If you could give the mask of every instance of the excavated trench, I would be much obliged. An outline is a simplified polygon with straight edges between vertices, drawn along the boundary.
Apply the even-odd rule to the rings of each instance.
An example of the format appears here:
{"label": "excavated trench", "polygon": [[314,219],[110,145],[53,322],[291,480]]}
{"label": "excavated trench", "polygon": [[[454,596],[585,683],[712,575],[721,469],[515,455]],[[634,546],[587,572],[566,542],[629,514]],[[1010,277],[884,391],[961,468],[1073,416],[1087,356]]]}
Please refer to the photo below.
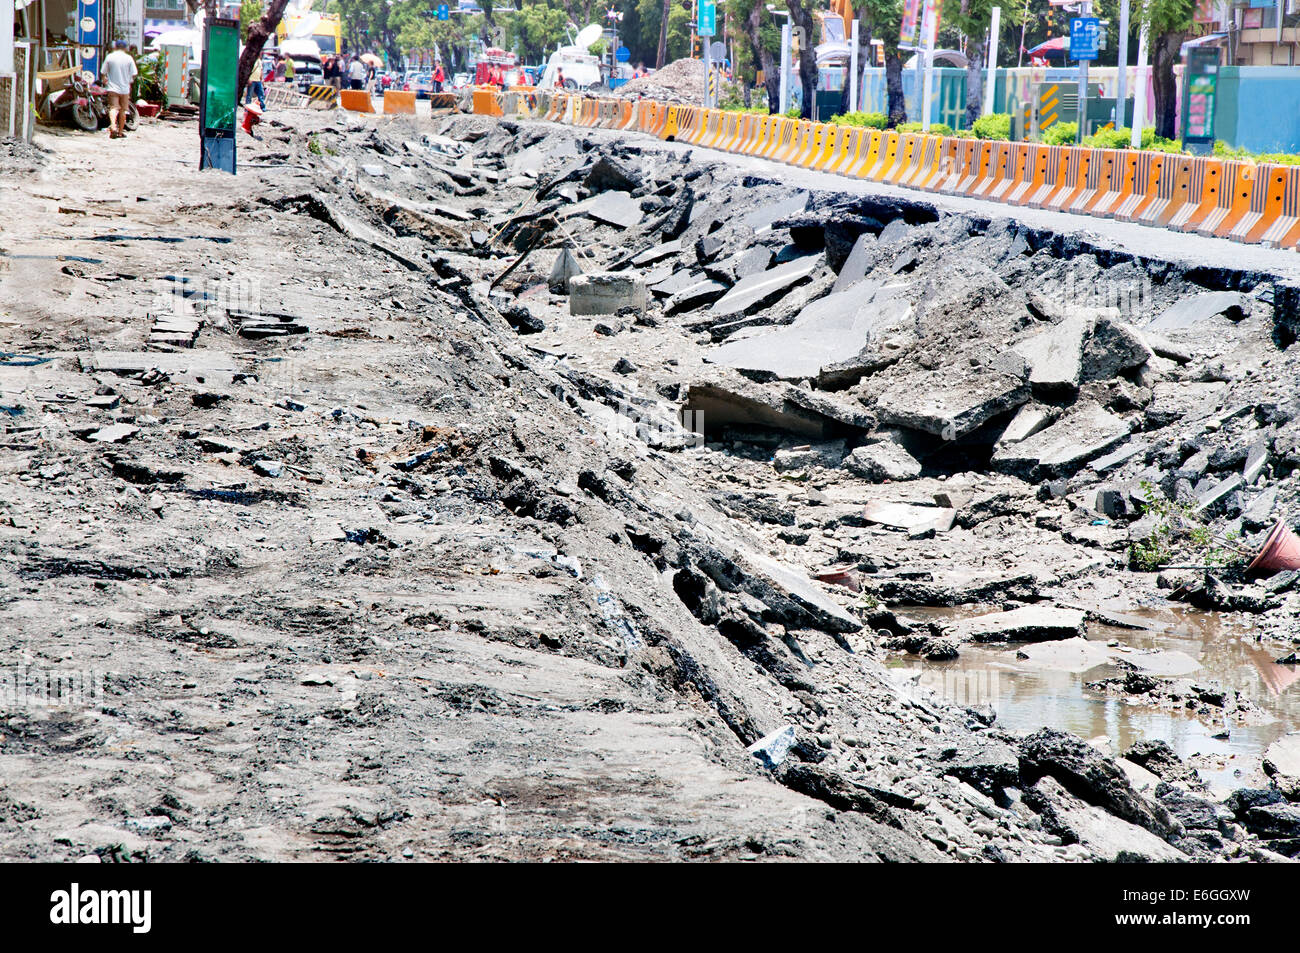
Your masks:
{"label": "excavated trench", "polygon": [[[1267,271],[1139,254],[1093,233],[1025,226],[1011,217],[950,210],[923,200],[792,187],[758,169],[639,140],[524,125],[505,152],[538,162],[512,169],[571,200],[598,207],[614,190],[641,202],[637,224],[620,223],[616,254],[595,256],[607,270],[644,277],[651,303],[632,331],[679,330],[673,359],[657,368],[629,343],[627,358],[663,394],[681,392],[685,419],[704,436],[700,472],[724,484],[740,468],[748,486],[724,495],[723,511],[766,530],[776,545],[801,554],[810,572],[881,601],[878,631],[902,677],[943,697],[965,693],[996,708],[1000,725],[1016,731],[1058,725],[1122,751],[1138,741],[1162,738],[1224,792],[1254,774],[1267,746],[1300,724],[1289,653],[1297,608],[1288,580],[1252,580],[1218,553],[1176,548],[1200,530],[1249,553],[1296,504],[1296,398],[1291,383],[1295,292],[1285,279]],[[1040,627],[954,638],[960,623],[1026,607],[1049,607],[1067,614]],[[807,485],[824,506],[836,495],[927,510],[890,521],[789,505]],[[1026,658],[1022,646],[1051,646],[1074,626],[1099,651],[1075,657]],[[1206,572],[1135,564],[1134,547],[1169,535],[1168,564],[1208,564]],[[590,211],[595,233],[576,240],[590,254],[614,218]],[[559,169],[539,161],[549,150],[565,158]],[[1081,570],[1069,563],[1082,552],[1092,563]],[[847,528],[854,545],[835,541]]]}

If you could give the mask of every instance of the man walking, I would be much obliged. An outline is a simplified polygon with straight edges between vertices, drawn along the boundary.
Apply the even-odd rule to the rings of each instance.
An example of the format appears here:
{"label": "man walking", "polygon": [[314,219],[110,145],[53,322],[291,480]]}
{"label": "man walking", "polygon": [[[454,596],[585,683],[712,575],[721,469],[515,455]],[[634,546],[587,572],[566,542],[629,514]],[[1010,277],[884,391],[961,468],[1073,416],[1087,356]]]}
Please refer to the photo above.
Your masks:
{"label": "man walking", "polygon": [[245,105],[247,105],[253,96],[256,95],[260,108],[264,111],[266,107],[266,102],[263,81],[263,62],[260,55],[254,62],[246,88]]}
{"label": "man walking", "polygon": [[127,51],[127,41],[119,40],[114,43],[114,49],[104,60],[102,74],[109,101],[109,126],[110,138],[121,138],[125,136],[125,124],[130,106],[130,100],[133,83],[138,71],[135,61]]}

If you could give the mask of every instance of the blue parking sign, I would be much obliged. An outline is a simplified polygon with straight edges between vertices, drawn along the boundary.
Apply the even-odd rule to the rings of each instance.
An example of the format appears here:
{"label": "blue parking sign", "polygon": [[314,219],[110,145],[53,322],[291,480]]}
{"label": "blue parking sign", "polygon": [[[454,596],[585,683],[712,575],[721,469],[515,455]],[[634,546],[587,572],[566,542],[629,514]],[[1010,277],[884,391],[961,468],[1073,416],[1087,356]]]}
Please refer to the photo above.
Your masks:
{"label": "blue parking sign", "polygon": [[449,20],[449,6],[446,4],[441,4],[436,7],[437,19],[442,20]]}
{"label": "blue parking sign", "polygon": [[1094,61],[1098,58],[1100,39],[1100,19],[1093,17],[1075,17],[1070,20],[1070,46],[1069,55],[1071,59],[1079,61]]}

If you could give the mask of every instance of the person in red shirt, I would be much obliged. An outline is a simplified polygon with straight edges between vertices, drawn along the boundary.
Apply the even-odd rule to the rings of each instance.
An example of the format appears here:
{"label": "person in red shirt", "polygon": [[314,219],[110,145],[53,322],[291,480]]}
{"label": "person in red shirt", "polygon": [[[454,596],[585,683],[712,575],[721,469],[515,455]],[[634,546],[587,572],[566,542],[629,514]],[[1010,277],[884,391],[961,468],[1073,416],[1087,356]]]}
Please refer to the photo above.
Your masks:
{"label": "person in red shirt", "polygon": [[441,93],[443,90],[443,85],[445,81],[445,74],[440,63],[435,68],[432,78],[435,92]]}

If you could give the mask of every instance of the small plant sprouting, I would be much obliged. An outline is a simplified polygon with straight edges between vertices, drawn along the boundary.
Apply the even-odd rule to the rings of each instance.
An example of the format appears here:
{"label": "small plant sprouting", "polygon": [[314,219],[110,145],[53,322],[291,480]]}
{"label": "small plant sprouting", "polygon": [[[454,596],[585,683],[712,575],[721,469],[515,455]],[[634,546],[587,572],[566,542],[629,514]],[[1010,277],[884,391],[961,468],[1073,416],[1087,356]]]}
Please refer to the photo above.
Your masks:
{"label": "small plant sprouting", "polygon": [[1129,559],[1131,568],[1140,571],[1152,572],[1169,565],[1181,551],[1197,555],[1206,567],[1226,567],[1240,562],[1245,554],[1236,545],[1241,535],[1234,531],[1217,537],[1200,519],[1191,505],[1171,501],[1150,481],[1144,480],[1139,483],[1144,499],[1141,505],[1144,516],[1154,516],[1155,523],[1150,533],[1130,546]]}

